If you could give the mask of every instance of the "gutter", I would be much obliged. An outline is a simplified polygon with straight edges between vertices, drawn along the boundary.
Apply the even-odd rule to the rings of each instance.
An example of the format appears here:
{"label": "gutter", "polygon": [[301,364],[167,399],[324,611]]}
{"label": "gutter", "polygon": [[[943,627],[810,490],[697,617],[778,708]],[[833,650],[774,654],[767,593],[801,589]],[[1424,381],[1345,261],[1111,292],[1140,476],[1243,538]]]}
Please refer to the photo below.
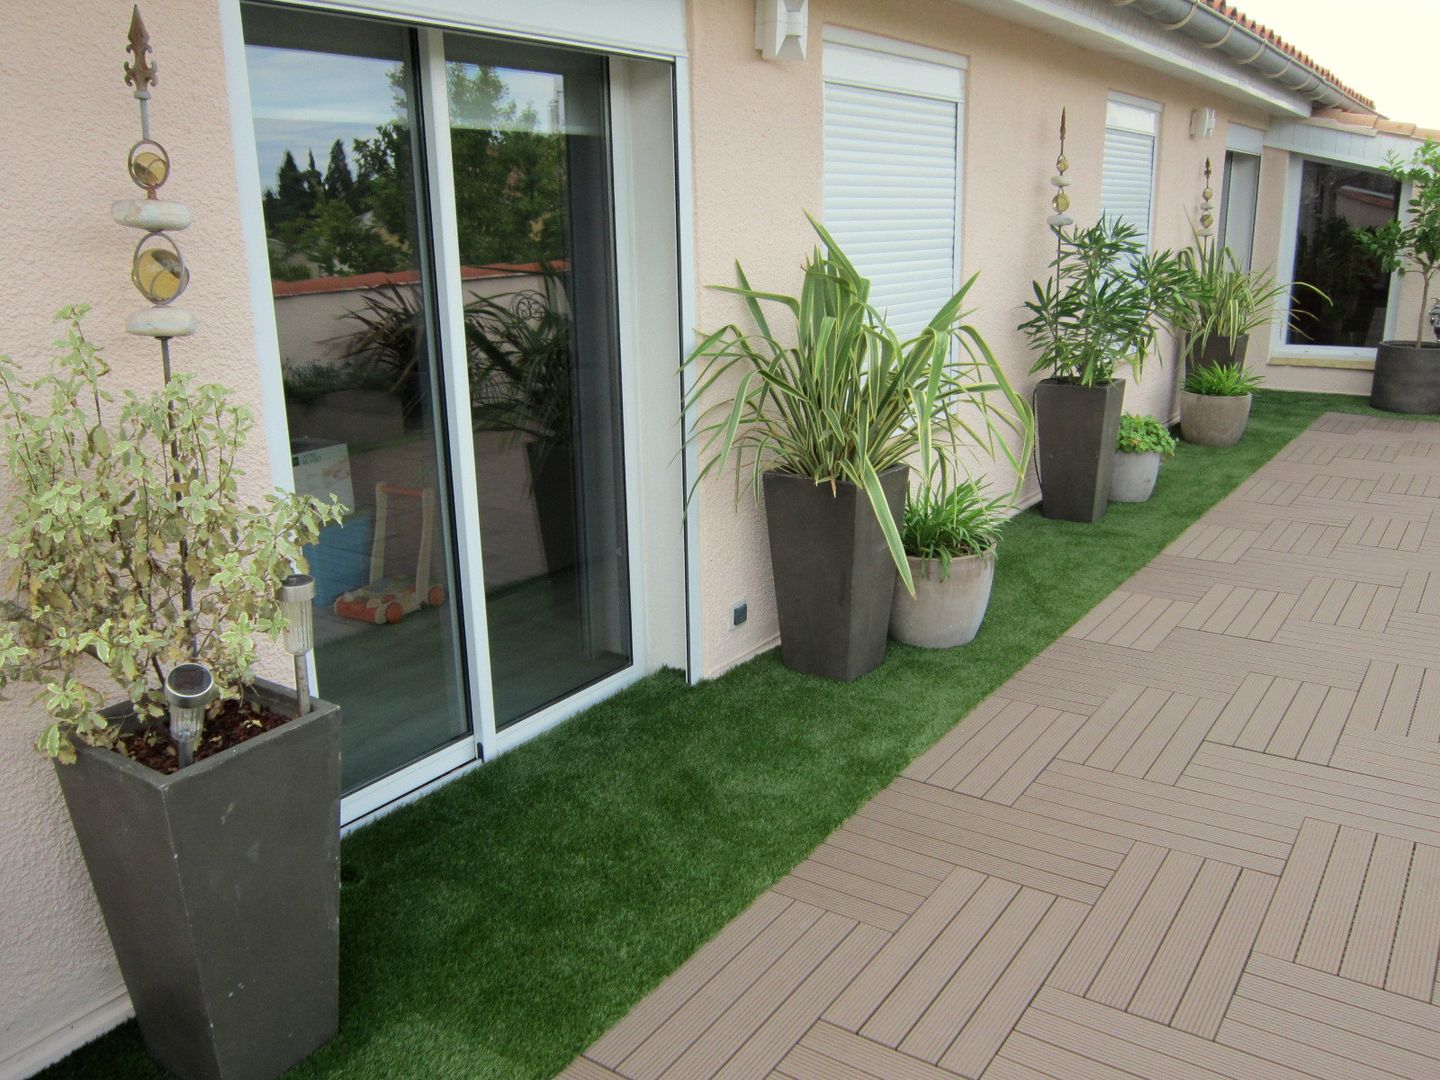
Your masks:
{"label": "gutter", "polygon": [[1112,6],[1129,8],[1148,17],[1169,32],[1178,32],[1205,48],[1214,49],[1239,65],[1250,67],[1259,75],[1278,84],[1289,91],[1309,99],[1321,107],[1330,107],[1375,114],[1373,103],[1359,97],[1313,67],[1298,60],[1272,41],[1248,29],[1232,18],[1199,0],[1107,0]]}

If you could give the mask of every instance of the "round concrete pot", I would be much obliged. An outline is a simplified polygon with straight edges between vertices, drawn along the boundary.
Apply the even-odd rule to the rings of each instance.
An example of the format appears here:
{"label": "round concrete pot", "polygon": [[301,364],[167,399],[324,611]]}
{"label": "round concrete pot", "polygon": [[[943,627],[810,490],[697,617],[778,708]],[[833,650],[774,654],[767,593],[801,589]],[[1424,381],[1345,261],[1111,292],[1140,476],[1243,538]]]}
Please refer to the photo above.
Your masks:
{"label": "round concrete pot", "polygon": [[1109,500],[1113,502],[1137,503],[1149,500],[1156,484],[1162,456],[1156,451],[1135,453],[1116,450],[1114,456],[1110,484]]}
{"label": "round concrete pot", "polygon": [[1239,442],[1245,431],[1252,402],[1252,394],[1234,396],[1202,395],[1181,391],[1181,432],[1184,440],[1196,444],[1217,447],[1232,446]]}
{"label": "round concrete pot", "polygon": [[948,576],[943,578],[939,559],[908,558],[915,587],[915,596],[911,597],[900,580],[896,582],[890,620],[890,636],[903,643],[926,648],[950,648],[968,643],[976,636],[986,613],[994,577],[995,553],[993,549],[987,552],[951,559]]}
{"label": "round concrete pot", "polygon": [[1428,343],[1418,348],[1411,342],[1384,342],[1377,349],[1370,401],[1372,407],[1387,411],[1409,414],[1440,413],[1440,343]]}

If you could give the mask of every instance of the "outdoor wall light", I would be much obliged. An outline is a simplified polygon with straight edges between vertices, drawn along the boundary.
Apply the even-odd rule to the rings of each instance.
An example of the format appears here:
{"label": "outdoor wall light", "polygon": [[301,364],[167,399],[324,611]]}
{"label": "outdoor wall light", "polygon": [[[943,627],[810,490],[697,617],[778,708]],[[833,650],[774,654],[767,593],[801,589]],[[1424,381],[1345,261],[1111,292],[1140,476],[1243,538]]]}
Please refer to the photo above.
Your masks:
{"label": "outdoor wall light", "polygon": [[164,690],[169,706],[171,739],[176,744],[179,765],[182,769],[193,763],[195,750],[202,735],[207,706],[218,696],[218,688],[211,672],[205,665],[193,662],[176,665],[165,678]]}
{"label": "outdoor wall light", "polygon": [[806,60],[808,26],[808,0],[756,0],[756,33],[755,46],[766,60]]}
{"label": "outdoor wall light", "polygon": [[1209,138],[1215,128],[1217,120],[1217,114],[1214,108],[1207,107],[1193,110],[1192,109],[1190,121],[1190,133],[1192,138],[1201,139]]}
{"label": "outdoor wall light", "polygon": [[1437,298],[1428,313],[1428,320],[1437,339],[1440,340],[1440,298]]}
{"label": "outdoor wall light", "polygon": [[294,659],[298,709],[301,717],[310,711],[310,693],[307,656],[314,647],[313,614],[313,601],[316,594],[316,586],[313,576],[306,574],[291,574],[283,578],[277,592],[277,598],[288,624],[283,635],[283,647]]}

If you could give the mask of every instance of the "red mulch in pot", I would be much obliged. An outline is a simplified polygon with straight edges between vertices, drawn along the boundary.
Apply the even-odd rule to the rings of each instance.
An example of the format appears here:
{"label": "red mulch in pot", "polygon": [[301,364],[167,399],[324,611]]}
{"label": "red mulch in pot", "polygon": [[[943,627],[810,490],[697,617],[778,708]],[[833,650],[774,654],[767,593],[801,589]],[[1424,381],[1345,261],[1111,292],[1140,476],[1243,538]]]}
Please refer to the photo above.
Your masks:
{"label": "red mulch in pot", "polygon": [[[279,726],[293,718],[252,701],[226,700],[206,718],[202,737],[193,757],[197,762]],[[176,746],[169,738],[167,721],[160,721],[153,727],[146,727],[121,736],[117,742],[117,749],[137,762],[165,774],[173,773],[179,770]]]}

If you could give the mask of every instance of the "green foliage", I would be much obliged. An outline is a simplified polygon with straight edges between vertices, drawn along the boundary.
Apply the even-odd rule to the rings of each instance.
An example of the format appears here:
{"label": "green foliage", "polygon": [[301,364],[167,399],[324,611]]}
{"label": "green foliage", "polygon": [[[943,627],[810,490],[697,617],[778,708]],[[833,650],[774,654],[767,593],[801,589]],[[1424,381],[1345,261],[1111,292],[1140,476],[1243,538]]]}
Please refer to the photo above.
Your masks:
{"label": "green foliage", "polygon": [[[1192,247],[1179,252],[1178,259],[1187,280],[1184,299],[1175,311],[1174,329],[1189,336],[1191,355],[1198,355],[1212,337],[1223,338],[1233,346],[1235,340],[1269,323],[1280,300],[1293,290],[1308,290],[1328,305],[1330,299],[1318,288],[1301,281],[1288,285],[1276,283],[1273,275],[1266,271],[1242,269],[1232,250],[1196,234]],[[1289,316],[1289,328],[1303,334],[1300,317],[1308,313],[1303,308],[1293,307]]]}
{"label": "green foliage", "polygon": [[1440,144],[1427,140],[1407,163],[1392,153],[1385,172],[1400,184],[1412,184],[1412,196],[1407,205],[1408,215],[1406,222],[1395,220],[1361,235],[1361,242],[1367,250],[1379,258],[1385,271],[1404,273],[1415,271],[1420,273],[1423,284],[1415,347],[1423,346],[1431,285],[1440,267]]}
{"label": "green foliage", "polygon": [[1160,323],[1175,323],[1177,314],[1189,300],[1189,278],[1171,251],[1146,254],[1136,229],[1120,219],[1103,220],[1087,228],[1054,229],[1059,246],[1051,279],[1033,284],[1034,298],[1024,303],[1032,317],[1019,326],[1038,355],[1030,372],[1049,370],[1054,378],[1089,386],[1109,384],[1118,365],[1128,363],[1137,379],[1155,342]]}
{"label": "green foliage", "polygon": [[1184,388],[1189,393],[1207,396],[1242,396],[1253,393],[1263,381],[1260,376],[1237,364],[1218,364],[1195,367],[1185,379]]}
{"label": "green foliage", "polygon": [[541,288],[473,299],[465,308],[473,418],[477,427],[525,435],[550,445],[569,442],[572,432],[572,369],[574,345],[567,273],[547,266],[541,274]]}
{"label": "green foliage", "polygon": [[[913,593],[913,584],[900,535],[880,485],[879,473],[916,458],[923,484],[940,483],[959,471],[959,455],[972,450],[1003,455],[1015,472],[1018,488],[1034,441],[1033,418],[978,331],[963,321],[962,305],[974,277],[953,295],[915,338],[902,342],[868,300],[870,286],[820,223],[810,220],[823,244],[807,259],[800,297],[754,290],[737,262],[737,287],[719,287],[744,299],[754,332],[730,324],[706,335],[684,363],[701,369],[686,401],[699,418],[689,436],[705,459],[695,483],[735,461],[738,485],[748,467],[757,500],[764,470],[811,478],[818,485],[855,484],[865,492],[904,583]],[[779,306],[791,323],[782,335],[773,331],[761,304]],[[1006,435],[1019,436],[1020,451],[1010,447]]]}
{"label": "green foliage", "polygon": [[943,491],[923,486],[908,492],[904,511],[902,538],[906,554],[917,558],[938,560],[941,565],[941,580],[948,579],[951,559],[991,551],[998,543],[1000,530],[1007,519],[1010,502],[1009,497],[986,498],[982,484],[968,480]]}
{"label": "green foliage", "polygon": [[327,522],[339,520],[343,507],[280,492],[255,505],[241,502],[239,457],[253,423],[249,412],[229,402],[229,390],[183,374],[143,397],[127,390],[117,399],[104,385],[109,368],[82,332],[83,305],[60,310],[66,329],[48,371],[27,380],[9,357],[0,357],[0,398],[9,477],[16,487],[0,543],[11,566],[12,600],[0,625],[0,686],[33,681],[51,720],[36,744],[43,753],[73,761],[72,739],[104,745],[112,736],[98,710],[116,695],[113,686],[95,684],[91,676],[104,671],[142,716],[163,717],[163,678],[169,666],[196,658],[211,667],[225,697],[234,698],[252,677],[256,634],[277,635],[286,625],[274,595],[277,579],[304,561],[301,551]]}
{"label": "green foliage", "polygon": [[328,394],[348,390],[372,390],[389,391],[392,387],[392,381],[383,370],[370,366],[314,363],[287,367],[282,371],[286,401],[311,404]]}
{"label": "green foliage", "polygon": [[1155,452],[1165,456],[1173,455],[1178,443],[1167,427],[1158,420],[1148,415],[1124,414],[1121,419],[1117,442],[1117,450],[1126,453],[1140,453]]}

